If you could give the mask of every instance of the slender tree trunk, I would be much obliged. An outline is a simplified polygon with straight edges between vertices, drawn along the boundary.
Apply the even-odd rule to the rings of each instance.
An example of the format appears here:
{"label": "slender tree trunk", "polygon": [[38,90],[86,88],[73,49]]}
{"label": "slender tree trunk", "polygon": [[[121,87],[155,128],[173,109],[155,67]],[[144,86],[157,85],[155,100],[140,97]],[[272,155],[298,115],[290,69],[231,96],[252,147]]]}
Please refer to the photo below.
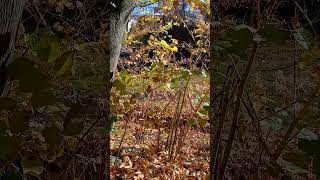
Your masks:
{"label": "slender tree trunk", "polygon": [[6,71],[7,66],[12,62],[13,52],[15,45],[16,34],[20,19],[22,15],[23,9],[25,2],[25,0],[1,0],[0,3],[0,96],[6,94],[5,89],[6,83],[8,79]]}
{"label": "slender tree trunk", "polygon": [[209,16],[210,24],[210,110],[209,114],[210,132],[210,167],[209,165],[210,180],[214,180],[215,178],[215,174],[216,172],[214,170],[215,155],[214,148],[215,148],[214,141],[215,134],[214,123],[214,111],[213,107],[215,94],[215,89],[213,88],[214,80],[213,82],[214,74],[213,69],[215,64],[213,56],[214,52],[213,45],[212,45],[214,41],[214,33],[213,35],[214,29],[214,24],[213,26],[214,18],[214,5],[216,1],[214,0],[210,0],[210,18]]}
{"label": "slender tree trunk", "polygon": [[119,1],[114,1],[114,4],[116,7],[112,9],[110,23],[111,27],[110,46],[111,50],[110,55],[110,70],[113,75],[116,71],[117,66],[119,57],[120,55],[121,45],[130,15],[134,9],[136,5],[135,0],[129,0],[121,1],[117,0]]}

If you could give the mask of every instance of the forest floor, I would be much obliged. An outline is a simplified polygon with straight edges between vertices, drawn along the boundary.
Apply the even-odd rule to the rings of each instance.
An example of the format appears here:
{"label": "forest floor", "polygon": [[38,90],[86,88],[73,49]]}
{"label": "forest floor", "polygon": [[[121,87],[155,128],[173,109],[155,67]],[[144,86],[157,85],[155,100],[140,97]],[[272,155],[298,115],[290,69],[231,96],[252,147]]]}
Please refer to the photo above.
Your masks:
{"label": "forest floor", "polygon": [[[171,160],[169,158],[168,152],[165,150],[158,151],[156,134],[158,133],[158,129],[150,128],[146,128],[144,129],[142,124],[131,122],[127,124],[121,121],[116,123],[117,133],[113,133],[111,141],[111,148],[113,152],[112,161],[112,177],[116,179],[115,177],[126,179],[195,179],[204,179],[208,173],[209,142],[209,134],[195,129],[189,129],[183,146],[180,152],[175,159]],[[133,131],[138,129],[146,131],[144,137],[139,137],[141,132]],[[121,152],[118,151],[120,142],[122,141]],[[121,140],[126,130],[126,134],[123,140]],[[119,156],[123,158],[117,160]]]}
{"label": "forest floor", "polygon": [[[152,126],[146,126],[145,119],[137,117],[126,117],[116,123],[112,133],[111,148],[113,152],[112,169],[112,177],[123,179],[204,179],[208,176],[209,156],[209,130],[204,128],[195,127],[189,128],[182,150],[175,159],[169,160],[168,152],[162,148],[158,150],[158,142],[157,135],[160,130]],[[256,112],[259,117],[264,117],[269,115],[277,109],[289,106],[294,99],[294,80],[293,65],[295,58],[301,54],[300,50],[295,51],[293,46],[283,48],[268,46],[267,45],[260,48],[257,55],[255,68],[253,70],[248,84],[248,88],[253,105]],[[265,176],[267,172],[263,168],[258,172],[260,164],[259,154],[256,150],[260,151],[257,142],[256,135],[249,117],[244,112],[239,136],[234,144],[234,149],[231,154],[229,167],[231,171],[227,171],[227,176],[232,177],[237,174],[238,177],[261,176]],[[304,93],[306,87],[312,88],[312,83],[298,70],[296,84],[297,94]],[[267,128],[263,130],[264,137],[268,139],[269,147],[273,149],[277,140],[281,134],[274,133]],[[256,171],[250,175],[250,171]],[[227,127],[230,122],[226,122]],[[160,129],[161,133],[165,129]],[[296,142],[293,139],[292,143]]]}

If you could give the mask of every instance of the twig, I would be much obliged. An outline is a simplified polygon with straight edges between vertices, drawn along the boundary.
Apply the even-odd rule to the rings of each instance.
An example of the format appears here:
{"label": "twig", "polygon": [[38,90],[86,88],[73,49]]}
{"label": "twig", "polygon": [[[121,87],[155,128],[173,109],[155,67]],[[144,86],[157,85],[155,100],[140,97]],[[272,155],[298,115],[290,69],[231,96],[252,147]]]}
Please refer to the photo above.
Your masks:
{"label": "twig", "polygon": [[237,96],[237,100],[235,104],[235,109],[233,118],[231,128],[229,135],[228,140],[224,149],[223,156],[221,163],[221,168],[219,172],[220,176],[219,175],[218,179],[222,180],[224,176],[224,172],[229,158],[232,146],[236,131],[238,127],[238,120],[240,111],[241,103],[242,98],[247,80],[251,71],[255,58],[259,44],[254,42],[254,46],[252,50],[248,64],[246,69],[242,77],[242,82],[241,80]]}
{"label": "twig", "polygon": [[36,5],[34,1],[34,0],[32,2],[32,3],[36,10],[38,14],[39,15],[42,22],[45,27],[47,27],[47,24],[43,16],[40,12],[38,7]]}
{"label": "twig", "polygon": [[303,14],[310,26],[313,32],[315,39],[318,39],[318,35],[316,29],[314,27],[312,22],[305,11],[304,11],[297,1],[294,1],[294,2],[297,7],[301,12],[302,14],[303,12]]}
{"label": "twig", "polygon": [[120,150],[125,136],[127,132],[128,123],[128,119],[126,119],[125,129],[120,141],[118,148],[117,156],[116,157],[116,161],[117,159],[118,158],[120,154]]}
{"label": "twig", "polygon": [[[219,108],[221,112],[219,112],[219,119],[218,124],[216,127],[216,131],[215,136],[213,140],[213,150],[212,148],[214,159],[213,165],[214,175],[214,179],[216,179],[218,175],[219,163],[219,152],[221,139],[224,122],[226,118],[227,111],[229,103],[229,96],[231,85],[232,83],[228,81],[225,81],[226,86],[224,91],[222,103],[221,107]],[[229,66],[227,73],[227,74],[230,78],[232,76],[231,67]]]}
{"label": "twig", "polygon": [[[260,125],[259,126],[259,121],[257,121],[256,115],[253,115],[256,113],[251,113],[249,106],[248,106],[244,100],[243,98],[242,101],[244,105],[244,106],[248,113],[252,121],[252,123],[256,132],[258,139],[261,145],[265,150],[270,157],[272,156],[272,154],[265,141],[262,135],[262,131]],[[254,111],[254,110],[251,103],[249,101],[250,107],[251,105],[251,110]]]}

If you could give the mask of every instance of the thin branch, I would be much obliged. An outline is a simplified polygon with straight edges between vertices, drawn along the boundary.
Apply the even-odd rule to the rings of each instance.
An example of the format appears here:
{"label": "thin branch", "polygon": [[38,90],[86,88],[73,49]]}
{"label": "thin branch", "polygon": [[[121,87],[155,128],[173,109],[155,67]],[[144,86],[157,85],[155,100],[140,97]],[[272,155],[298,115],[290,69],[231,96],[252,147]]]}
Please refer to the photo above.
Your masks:
{"label": "thin branch", "polygon": [[221,166],[219,179],[222,180],[224,176],[224,172],[229,158],[232,146],[236,131],[238,128],[238,123],[239,115],[241,107],[241,102],[242,98],[245,88],[246,83],[252,68],[256,55],[259,44],[255,43],[251,53],[249,61],[246,69],[243,75],[242,80],[240,84],[237,96],[237,100],[235,104],[235,109],[233,118],[231,128],[229,135],[228,140],[224,149],[223,157],[221,162]]}
{"label": "thin branch", "polygon": [[302,14],[303,12],[303,14],[310,26],[313,32],[315,39],[318,39],[318,35],[316,29],[314,27],[312,22],[305,11],[304,11],[297,1],[294,1],[294,2],[297,7],[301,12]]}

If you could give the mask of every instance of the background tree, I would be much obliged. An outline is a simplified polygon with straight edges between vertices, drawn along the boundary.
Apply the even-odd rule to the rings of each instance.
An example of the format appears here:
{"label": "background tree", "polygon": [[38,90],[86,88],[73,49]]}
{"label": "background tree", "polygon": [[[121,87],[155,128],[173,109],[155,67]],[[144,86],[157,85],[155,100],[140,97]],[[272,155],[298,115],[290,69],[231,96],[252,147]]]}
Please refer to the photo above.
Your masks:
{"label": "background tree", "polygon": [[25,2],[24,0],[2,0],[0,3],[0,43],[1,41],[0,50],[0,95],[4,95],[5,93],[5,86],[7,81],[6,68],[12,61],[13,53],[13,52],[15,45],[16,34],[19,23],[23,10],[23,9]]}
{"label": "background tree", "polygon": [[111,27],[110,48],[111,46],[110,57],[110,69],[113,74],[116,70],[120,53],[121,48],[121,44],[123,39],[124,32],[126,31],[127,25],[130,15],[133,11],[137,3],[133,0],[122,1],[120,0],[116,0],[114,1],[113,2],[113,8],[111,12],[111,17],[110,21]]}

